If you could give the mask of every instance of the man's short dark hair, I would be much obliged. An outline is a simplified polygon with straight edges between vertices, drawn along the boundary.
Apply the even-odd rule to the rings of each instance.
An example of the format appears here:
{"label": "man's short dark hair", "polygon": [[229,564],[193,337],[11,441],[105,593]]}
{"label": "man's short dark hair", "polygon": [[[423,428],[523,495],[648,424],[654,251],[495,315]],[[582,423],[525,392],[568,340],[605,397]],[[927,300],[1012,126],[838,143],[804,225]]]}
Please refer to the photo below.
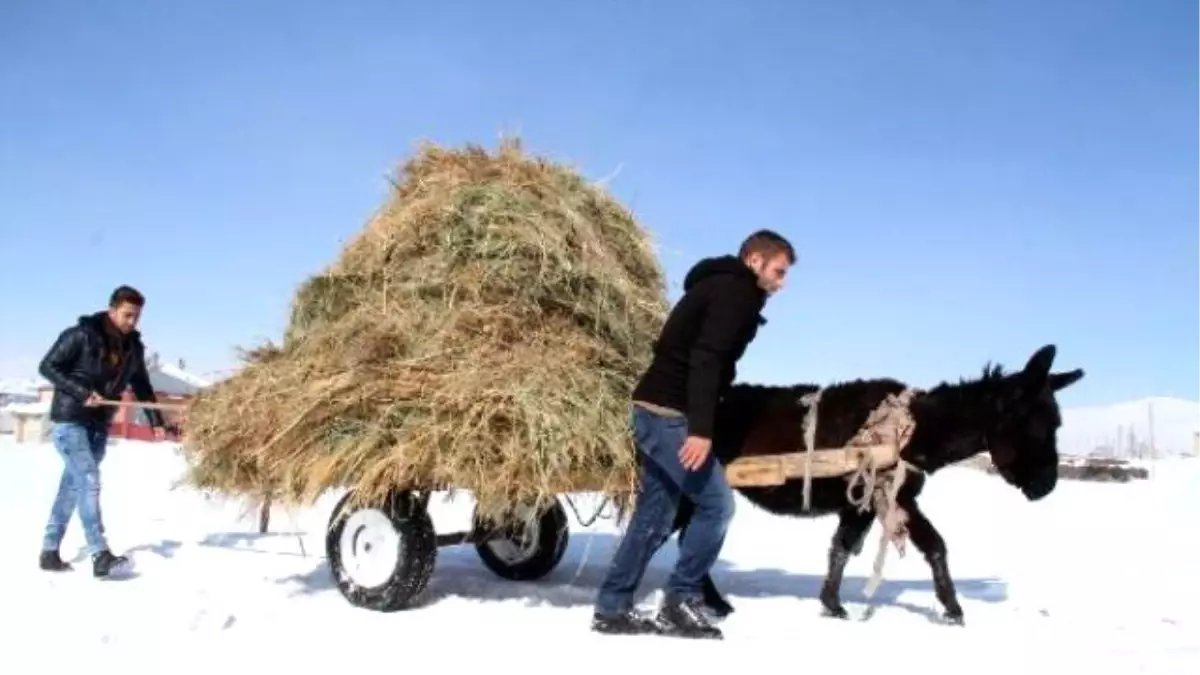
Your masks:
{"label": "man's short dark hair", "polygon": [[145,300],[144,296],[136,289],[127,285],[121,285],[112,292],[110,299],[109,306],[113,308],[119,307],[121,304],[128,303],[140,308],[144,306]]}
{"label": "man's short dark hair", "polygon": [[796,260],[794,248],[786,239],[774,231],[764,229],[751,234],[741,245],[738,256],[743,259],[755,253],[760,254],[765,258],[772,259],[779,254],[783,254],[787,257],[789,264],[794,264]]}

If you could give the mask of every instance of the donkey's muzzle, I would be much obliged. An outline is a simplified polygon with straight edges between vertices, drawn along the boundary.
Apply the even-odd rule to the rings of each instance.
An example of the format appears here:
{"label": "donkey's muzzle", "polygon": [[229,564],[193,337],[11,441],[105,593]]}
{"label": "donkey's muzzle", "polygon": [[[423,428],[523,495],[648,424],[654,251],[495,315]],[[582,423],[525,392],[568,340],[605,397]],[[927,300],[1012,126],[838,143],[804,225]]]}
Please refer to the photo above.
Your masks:
{"label": "donkey's muzzle", "polygon": [[1047,496],[1055,489],[1058,478],[1058,468],[1056,464],[1043,468],[1033,475],[1032,479],[1020,489],[1029,501],[1037,501]]}

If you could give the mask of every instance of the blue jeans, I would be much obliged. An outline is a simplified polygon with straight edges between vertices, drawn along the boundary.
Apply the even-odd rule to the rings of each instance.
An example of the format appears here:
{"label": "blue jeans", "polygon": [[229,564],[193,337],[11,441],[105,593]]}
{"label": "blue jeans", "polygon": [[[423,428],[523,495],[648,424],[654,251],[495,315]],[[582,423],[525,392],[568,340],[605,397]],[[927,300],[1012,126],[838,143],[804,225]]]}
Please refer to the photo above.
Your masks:
{"label": "blue jeans", "polygon": [[687,529],[687,535],[679,543],[679,556],[665,589],[667,601],[701,597],[701,583],[718,559],[734,509],[734,497],[721,465],[711,455],[699,469],[690,472],[681,465],[679,454],[687,436],[687,423],[684,417],[664,417],[635,406],[632,418],[640,471],[640,486],[631,520],[599,591],[594,612],[604,616],[613,616],[632,609],[636,590],[652,557],[670,535],[680,498],[685,494],[695,505],[695,514]]}
{"label": "blue jeans", "polygon": [[54,423],[51,432],[53,444],[64,462],[64,468],[46,527],[42,546],[45,551],[58,551],[72,515],[77,508],[90,554],[94,554],[107,549],[101,514],[99,465],[106,453],[107,430],[90,428],[76,423]]}

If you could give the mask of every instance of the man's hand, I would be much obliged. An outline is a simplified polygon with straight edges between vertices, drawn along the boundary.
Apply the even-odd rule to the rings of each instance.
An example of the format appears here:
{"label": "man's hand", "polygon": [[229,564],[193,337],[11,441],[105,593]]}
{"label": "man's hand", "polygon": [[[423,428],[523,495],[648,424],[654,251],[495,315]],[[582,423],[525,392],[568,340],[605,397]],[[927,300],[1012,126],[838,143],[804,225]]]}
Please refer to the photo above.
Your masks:
{"label": "man's hand", "polygon": [[95,407],[103,404],[105,399],[96,392],[92,392],[84,402],[85,407]]}
{"label": "man's hand", "polygon": [[688,436],[679,453],[680,460],[683,467],[689,471],[694,471],[698,469],[703,465],[709,454],[711,449],[711,439],[693,436]]}
{"label": "man's hand", "polygon": [[153,427],[153,435],[156,441],[164,441],[166,438],[166,429],[163,427]]}

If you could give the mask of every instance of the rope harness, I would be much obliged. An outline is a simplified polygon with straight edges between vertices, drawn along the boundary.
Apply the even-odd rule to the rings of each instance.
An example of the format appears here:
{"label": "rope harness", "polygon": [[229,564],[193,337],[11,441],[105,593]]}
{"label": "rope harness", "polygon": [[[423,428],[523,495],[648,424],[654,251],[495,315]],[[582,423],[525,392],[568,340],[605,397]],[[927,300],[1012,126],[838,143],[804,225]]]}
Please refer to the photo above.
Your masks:
{"label": "rope harness", "polygon": [[[919,468],[901,458],[901,451],[910,440],[916,426],[909,409],[912,399],[920,390],[907,388],[899,394],[890,395],[873,411],[848,444],[841,449],[817,450],[815,440],[822,389],[801,397],[800,402],[808,408],[803,422],[805,462],[803,490],[803,508],[806,513],[811,509],[812,460],[814,452],[844,453],[855,462],[856,468],[845,476],[847,481],[846,499],[862,513],[872,508],[883,529],[874,563],[872,575],[863,591],[868,599],[873,595],[881,581],[889,543],[895,545],[901,558],[905,555],[908,515],[897,503],[897,498],[909,470],[920,472]],[[882,461],[876,453],[864,451],[868,446],[887,444],[893,449]],[[854,491],[860,484],[863,489],[858,497]]]}

